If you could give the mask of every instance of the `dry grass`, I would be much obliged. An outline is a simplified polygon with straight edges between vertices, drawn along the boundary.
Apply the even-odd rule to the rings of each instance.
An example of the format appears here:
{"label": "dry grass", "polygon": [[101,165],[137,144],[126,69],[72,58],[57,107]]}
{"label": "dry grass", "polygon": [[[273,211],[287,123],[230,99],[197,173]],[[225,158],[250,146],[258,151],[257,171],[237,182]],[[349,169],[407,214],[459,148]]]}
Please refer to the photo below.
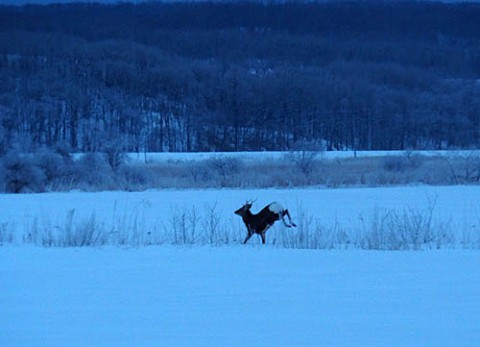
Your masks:
{"label": "dry grass", "polygon": [[319,152],[314,155],[304,155],[293,152],[277,159],[245,160],[240,158],[219,156],[199,161],[177,161],[143,164],[126,162],[113,169],[102,154],[91,154],[76,160],[58,158],[52,162],[49,158],[17,155],[3,160],[4,174],[2,179],[2,161],[0,161],[0,192],[21,192],[66,191],[73,189],[80,189],[86,191],[111,190],[138,191],[155,188],[185,189],[190,188],[286,188],[320,186],[324,187],[381,186],[419,184],[438,185],[467,184],[478,184],[480,180],[480,153],[472,151],[470,155],[453,157],[437,156],[424,156],[409,154],[398,156],[368,157],[325,159]]}
{"label": "dry grass", "polygon": [[148,177],[155,177],[151,182],[152,187],[161,188],[220,188],[224,187],[247,188],[324,186],[329,187],[405,185],[412,184],[445,185],[458,184],[478,184],[480,175],[480,157],[469,158],[459,157],[452,158],[419,156],[406,156],[396,157],[366,157],[339,159],[328,159],[316,158],[311,165],[310,169],[306,171],[295,162],[290,160],[286,157],[279,160],[266,160],[255,162],[245,162],[239,159],[225,159],[217,158],[214,162],[210,160],[195,162],[174,162],[144,166],[144,170],[149,171]]}

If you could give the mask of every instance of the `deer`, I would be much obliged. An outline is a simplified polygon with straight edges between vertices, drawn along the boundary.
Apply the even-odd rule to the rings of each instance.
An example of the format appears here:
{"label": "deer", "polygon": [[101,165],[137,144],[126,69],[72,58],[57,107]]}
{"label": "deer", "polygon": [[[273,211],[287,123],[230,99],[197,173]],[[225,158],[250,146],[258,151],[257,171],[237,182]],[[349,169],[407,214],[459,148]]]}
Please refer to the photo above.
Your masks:
{"label": "deer", "polygon": [[[253,214],[250,210],[253,204],[257,200],[252,200],[246,202],[243,206],[234,212],[236,214],[242,217],[243,222],[244,222],[248,232],[243,244],[246,244],[253,234],[259,234],[262,241],[262,245],[266,243],[266,232],[277,220],[282,220],[285,226],[289,228],[297,226],[293,223],[288,209],[284,209],[282,205],[277,202],[273,202],[266,206],[257,214]],[[285,220],[285,216],[288,216],[289,224]]]}

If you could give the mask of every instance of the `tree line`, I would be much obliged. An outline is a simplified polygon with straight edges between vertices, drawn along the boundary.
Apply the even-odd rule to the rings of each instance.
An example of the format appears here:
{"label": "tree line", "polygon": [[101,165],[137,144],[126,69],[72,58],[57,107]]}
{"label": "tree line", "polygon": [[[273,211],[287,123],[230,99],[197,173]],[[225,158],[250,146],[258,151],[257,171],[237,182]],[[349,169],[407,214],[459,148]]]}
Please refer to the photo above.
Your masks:
{"label": "tree line", "polygon": [[136,4],[70,4],[15,6],[0,6],[0,151],[6,151],[12,144],[27,152],[39,146],[66,147],[73,151],[95,152],[118,146],[129,151],[207,151],[286,150],[306,145],[330,150],[353,149],[377,149],[464,148],[479,147],[480,137],[480,5],[464,3],[454,4],[411,2],[312,3],[238,2],[160,3],[151,2]]}

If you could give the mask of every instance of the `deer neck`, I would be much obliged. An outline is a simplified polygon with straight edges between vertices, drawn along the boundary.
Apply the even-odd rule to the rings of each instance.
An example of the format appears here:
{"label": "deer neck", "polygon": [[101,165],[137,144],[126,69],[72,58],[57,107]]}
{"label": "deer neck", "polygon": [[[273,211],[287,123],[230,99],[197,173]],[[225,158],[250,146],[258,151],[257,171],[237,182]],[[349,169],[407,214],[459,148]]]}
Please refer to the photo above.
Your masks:
{"label": "deer neck", "polygon": [[250,210],[248,210],[243,214],[242,218],[245,224],[248,225],[252,220],[253,215]]}

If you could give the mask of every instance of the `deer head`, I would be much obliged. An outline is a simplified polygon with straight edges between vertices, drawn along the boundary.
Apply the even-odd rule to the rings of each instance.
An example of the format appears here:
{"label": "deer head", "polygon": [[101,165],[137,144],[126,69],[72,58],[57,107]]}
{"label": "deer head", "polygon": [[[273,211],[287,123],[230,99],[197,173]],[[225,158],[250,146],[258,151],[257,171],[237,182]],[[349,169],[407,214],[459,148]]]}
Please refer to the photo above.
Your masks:
{"label": "deer head", "polygon": [[243,206],[234,212],[236,214],[242,216],[246,214],[251,208],[253,204],[257,199],[253,200],[251,200],[246,202]]}

